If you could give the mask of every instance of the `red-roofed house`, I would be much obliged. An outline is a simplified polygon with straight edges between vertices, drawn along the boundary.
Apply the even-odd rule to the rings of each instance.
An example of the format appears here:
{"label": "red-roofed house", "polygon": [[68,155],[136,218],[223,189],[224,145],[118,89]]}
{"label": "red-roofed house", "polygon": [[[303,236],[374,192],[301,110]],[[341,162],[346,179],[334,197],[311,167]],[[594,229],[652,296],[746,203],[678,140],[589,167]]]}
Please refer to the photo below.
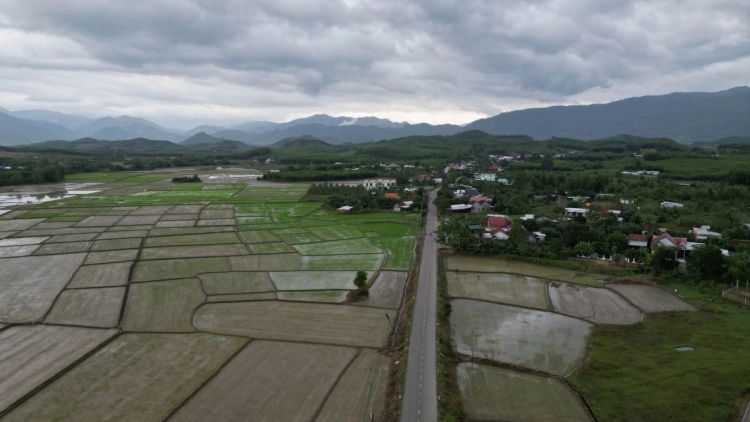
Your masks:
{"label": "red-roofed house", "polygon": [[482,221],[481,226],[494,229],[501,228],[508,228],[512,227],[513,223],[511,219],[507,216],[503,215],[492,214],[488,214],[486,220]]}
{"label": "red-roofed house", "polygon": [[472,204],[476,202],[487,202],[489,199],[485,196],[474,196],[469,199],[469,204]]}
{"label": "red-roofed house", "polygon": [[490,166],[487,168],[491,171],[497,172],[502,170],[502,167],[496,164],[494,164]]}
{"label": "red-roofed house", "polygon": [[652,251],[655,247],[664,247],[675,248],[685,251],[687,248],[687,239],[679,237],[674,237],[670,235],[666,232],[665,232],[658,235],[652,236],[651,243],[651,247]]}
{"label": "red-roofed house", "polygon": [[628,246],[632,248],[644,248],[648,246],[648,235],[638,234],[628,234]]}

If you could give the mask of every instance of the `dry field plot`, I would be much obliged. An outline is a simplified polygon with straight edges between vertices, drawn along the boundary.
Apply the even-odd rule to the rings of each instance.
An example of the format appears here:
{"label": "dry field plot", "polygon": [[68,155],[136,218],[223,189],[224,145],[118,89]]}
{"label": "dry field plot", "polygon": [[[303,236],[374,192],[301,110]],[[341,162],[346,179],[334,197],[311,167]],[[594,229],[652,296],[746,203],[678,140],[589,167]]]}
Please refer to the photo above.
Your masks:
{"label": "dry field plot", "polygon": [[146,332],[191,332],[196,330],[191,323],[194,311],[206,300],[199,278],[132,284],[129,296],[123,325],[123,329],[127,331]]}
{"label": "dry field plot", "polygon": [[566,384],[559,380],[505,369],[471,363],[460,363],[456,370],[459,387],[464,403],[464,408],[470,419],[485,421],[552,422],[591,422],[592,419],[581,401]]}
{"label": "dry field plot", "polygon": [[229,302],[252,301],[256,301],[277,300],[277,295],[273,292],[263,292],[261,293],[235,294],[229,294],[207,296],[206,302]]}
{"label": "dry field plot", "polygon": [[116,334],[116,330],[103,330],[84,328],[35,325],[33,326],[14,326],[0,331],[0,412],[53,376],[76,361],[111,337]]}
{"label": "dry field plot", "polygon": [[154,281],[171,279],[190,278],[202,273],[225,272],[230,271],[228,259],[223,257],[216,258],[205,258],[181,259],[158,261],[143,261],[137,263],[133,272],[132,281],[137,282]]}
{"label": "dry field plot", "polygon": [[50,238],[48,237],[26,237],[24,238],[12,238],[4,239],[0,240],[0,247],[18,246],[29,245],[36,245],[40,244]]}
{"label": "dry field plot", "polygon": [[198,276],[202,283],[207,294],[212,295],[238,294],[247,293],[273,292],[275,287],[267,272],[226,272],[222,273],[212,273],[202,274]]}
{"label": "dry field plot", "polygon": [[109,263],[130,261],[134,261],[137,257],[139,250],[137,249],[132,249],[128,250],[123,250],[100,252],[93,252],[89,253],[84,263],[85,265],[89,265]]}
{"label": "dry field plot", "polygon": [[40,245],[22,245],[20,246],[14,246],[0,247],[0,258],[8,258],[29,256],[30,255],[40,248]]}
{"label": "dry field plot", "polygon": [[95,265],[85,265],[79,268],[73,278],[67,286],[68,289],[101,287],[122,286],[126,285],[127,283],[132,263],[128,262],[123,262],[119,263],[115,263]]}
{"label": "dry field plot", "polygon": [[451,323],[453,331],[453,345],[456,351],[463,354],[477,356],[501,362],[520,366],[557,375],[567,376],[577,368],[585,356],[588,339],[593,331],[593,325],[581,320],[557,314],[471,300],[457,299],[450,302],[452,306]]}
{"label": "dry field plot", "polygon": [[547,279],[556,280],[579,284],[601,287],[607,281],[611,279],[611,277],[604,275],[589,273],[580,273],[565,269],[539,265],[534,264],[521,261],[513,261],[494,258],[468,257],[466,256],[451,256],[446,261],[447,269],[454,271],[485,272],[496,273],[505,273],[525,275],[542,279]]}
{"label": "dry field plot", "polygon": [[371,287],[369,289],[369,297],[351,304],[361,306],[365,306],[394,309],[398,308],[402,297],[408,273],[403,272],[385,271],[381,271]]}
{"label": "dry field plot", "polygon": [[609,284],[607,287],[617,292],[643,311],[648,313],[678,311],[695,311],[696,308],[673,295],[657,287],[645,285]]}
{"label": "dry field plot", "polygon": [[518,306],[545,310],[548,309],[546,286],[541,280],[529,277],[510,274],[452,272],[446,272],[448,284],[448,293],[451,297],[473,299],[495,302]]}
{"label": "dry field plot", "polygon": [[248,251],[242,244],[225,244],[223,245],[180,246],[166,247],[146,248],[142,250],[140,258],[143,260],[151,260],[185,258],[220,257],[239,255],[247,255]]}
{"label": "dry field plot", "polygon": [[125,292],[125,287],[109,287],[104,288],[65,290],[60,294],[51,310],[45,319],[45,323],[105,328],[113,328],[117,325]]}
{"label": "dry field plot", "polygon": [[616,293],[608,289],[587,287],[563,283],[549,283],[549,296],[554,310],[559,313],[585,319],[596,324],[635,324],[641,321],[643,316],[641,312]]}
{"label": "dry field plot", "polygon": [[[271,272],[270,276],[275,285],[278,290],[355,290],[356,288],[353,282],[356,275],[356,271],[294,271],[290,272]],[[368,272],[368,279],[372,276],[373,272]]]}
{"label": "dry field plot", "polygon": [[51,307],[57,296],[63,289],[85,258],[87,254],[71,254],[58,256],[36,257],[6,258],[0,260],[0,322],[11,323],[37,322],[42,320],[47,312]]}
{"label": "dry field plot", "polygon": [[[341,374],[357,353],[357,349],[333,346],[261,341],[253,341],[245,348],[205,386],[169,419],[174,422],[233,421],[273,422],[284,421],[311,421]],[[351,420],[345,418],[337,420]]]}
{"label": "dry field plot", "polygon": [[319,291],[280,291],[276,293],[276,297],[280,300],[284,301],[303,302],[330,303],[342,303],[347,300],[348,290],[321,290]]}
{"label": "dry field plot", "polygon": [[91,422],[108,421],[160,421],[190,395],[248,340],[241,338],[197,333],[193,334],[123,334],[5,416],[2,422],[27,421]]}
{"label": "dry field plot", "polygon": [[311,342],[363,347],[383,347],[391,329],[384,313],[388,313],[392,321],[396,312],[379,309],[338,305],[281,302],[238,302],[236,303],[211,303],[203,305],[195,313],[193,324],[202,331],[275,340]]}
{"label": "dry field plot", "polygon": [[357,357],[351,364],[338,382],[326,401],[314,422],[356,421],[369,418],[369,415],[374,415],[373,420],[381,421],[388,379],[388,374],[391,362],[389,357],[383,356],[372,350],[362,349]]}
{"label": "dry field plot", "polygon": [[242,242],[251,244],[254,243],[260,243],[277,242],[281,240],[278,237],[269,231],[246,231],[244,232],[239,232],[238,234]]}

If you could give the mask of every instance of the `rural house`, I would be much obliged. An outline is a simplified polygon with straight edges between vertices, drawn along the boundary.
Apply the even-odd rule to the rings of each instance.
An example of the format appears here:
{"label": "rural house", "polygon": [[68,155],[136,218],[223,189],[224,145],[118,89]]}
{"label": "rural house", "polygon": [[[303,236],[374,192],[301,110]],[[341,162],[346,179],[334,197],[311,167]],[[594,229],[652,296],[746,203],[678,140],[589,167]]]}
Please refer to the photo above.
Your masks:
{"label": "rural house", "polygon": [[460,213],[469,213],[472,208],[472,206],[467,204],[457,204],[455,205],[451,205],[450,210],[451,212]]}
{"label": "rural house", "polygon": [[377,189],[388,189],[396,186],[396,179],[388,178],[379,178],[375,179],[366,179],[362,182],[366,190]]}
{"label": "rural house", "polygon": [[700,227],[692,229],[692,232],[697,242],[706,242],[710,238],[722,238],[722,235],[720,233],[711,231],[709,225],[704,225]]}
{"label": "rural house", "polygon": [[350,213],[353,208],[352,206],[343,206],[337,209],[338,214],[343,214]]}
{"label": "rural house", "polygon": [[648,246],[648,235],[642,234],[628,234],[628,246],[635,249],[644,248]]}
{"label": "rural house", "polygon": [[588,217],[590,211],[589,209],[581,208],[565,208],[564,210],[565,216],[570,217]]}
{"label": "rural house", "polygon": [[661,207],[664,208],[682,208],[685,206],[684,205],[679,203],[668,201],[664,201],[661,203]]}
{"label": "rural house", "polygon": [[626,197],[622,197],[624,198],[620,198],[620,203],[624,205],[632,205],[636,203],[636,199],[634,198]]}
{"label": "rural house", "polygon": [[396,212],[409,211],[413,203],[413,201],[404,201],[394,205],[393,210],[394,211]]}

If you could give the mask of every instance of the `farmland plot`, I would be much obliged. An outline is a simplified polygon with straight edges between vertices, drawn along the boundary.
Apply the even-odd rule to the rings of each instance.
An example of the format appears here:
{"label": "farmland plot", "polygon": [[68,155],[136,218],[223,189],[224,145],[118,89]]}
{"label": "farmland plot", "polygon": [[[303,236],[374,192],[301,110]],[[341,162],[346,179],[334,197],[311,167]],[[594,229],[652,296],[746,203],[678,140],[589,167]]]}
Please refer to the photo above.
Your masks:
{"label": "farmland plot", "polygon": [[460,363],[456,369],[458,382],[466,413],[472,420],[493,421],[542,422],[588,422],[593,421],[580,400],[565,383],[556,379],[473,363]]}
{"label": "farmland plot", "polygon": [[388,313],[392,320],[396,312],[389,310],[338,305],[279,302],[240,302],[236,303],[210,303],[202,306],[195,312],[194,325],[202,331],[275,340],[311,342],[363,347],[383,347],[391,328],[384,314]]}
{"label": "farmland plot", "polygon": [[391,361],[389,357],[383,356],[372,350],[362,349],[357,357],[347,369],[329,396],[315,421],[322,422],[355,421],[359,420],[365,415],[374,415],[373,421],[381,421],[387,387],[389,369]]}
{"label": "farmland plot", "polygon": [[132,285],[129,296],[123,325],[123,329],[127,331],[160,332],[191,332],[195,330],[191,322],[195,309],[205,301],[199,278],[158,282],[140,283]]}
{"label": "farmland plot", "polygon": [[[356,275],[356,271],[293,271],[291,272],[271,272],[270,276],[278,290],[355,290],[356,288],[353,282]],[[368,279],[372,276],[373,272],[368,272]]]}
{"label": "farmland plot", "polygon": [[89,250],[93,244],[93,242],[89,241],[87,242],[76,242],[64,243],[46,244],[42,246],[33,253],[36,255],[51,255],[72,253],[85,252]]}
{"label": "farmland plot", "polygon": [[40,244],[50,238],[48,237],[26,237],[24,238],[14,238],[4,239],[0,240],[0,247],[16,246],[31,245],[36,245]]}
{"label": "farmland plot", "polygon": [[318,255],[371,254],[381,253],[382,250],[368,241],[368,239],[358,239],[338,240],[327,242],[309,243],[294,245],[294,248],[298,250],[301,255]]}
{"label": "farmland plot", "polygon": [[21,257],[28,256],[32,254],[40,248],[40,245],[36,244],[30,244],[32,245],[9,246],[4,247],[0,247],[0,258],[4,258]]}
{"label": "farmland plot", "polygon": [[187,258],[196,258],[217,256],[248,255],[247,249],[240,244],[228,244],[224,245],[181,246],[171,246],[160,248],[146,248],[141,251],[141,259],[164,259]]}
{"label": "farmland plot", "polygon": [[607,289],[579,286],[563,283],[551,283],[549,287],[549,295],[554,310],[560,313],[585,319],[596,324],[635,324],[641,321],[643,316],[640,311],[631,305],[616,293]]}
{"label": "farmland plot", "polygon": [[386,255],[382,254],[359,254],[355,255],[335,255],[313,256],[303,256],[301,262],[301,270],[329,270],[333,271],[338,270],[375,270],[380,269]]}
{"label": "farmland plot", "polygon": [[226,272],[222,273],[212,273],[202,274],[198,276],[202,282],[206,293],[210,295],[216,295],[246,293],[273,292],[275,288],[267,272]]}
{"label": "farmland plot", "polygon": [[348,290],[319,290],[317,291],[277,291],[276,296],[279,300],[286,301],[328,303],[342,303],[347,300]]}
{"label": "farmland plot", "polygon": [[205,386],[170,418],[171,422],[206,421],[222,421],[237,420],[258,422],[299,421],[312,420],[339,376],[357,353],[356,349],[334,346],[261,341],[253,341],[236,356]]}
{"label": "farmland plot", "polygon": [[45,319],[46,323],[105,328],[112,328],[117,326],[123,299],[125,292],[125,287],[110,287],[106,288],[65,290],[60,294],[51,310]]}
{"label": "farmland plot", "polygon": [[277,298],[276,293],[272,292],[263,292],[259,293],[233,294],[212,295],[207,297],[207,302],[228,302],[251,301],[255,301],[276,300]]}
{"label": "farmland plot", "polygon": [[387,256],[383,266],[384,269],[395,270],[407,270],[411,268],[414,256],[414,250],[417,240],[413,237],[379,237],[377,238],[370,238],[370,242],[377,247],[387,252]]}
{"label": "farmland plot", "polygon": [[149,237],[182,235],[201,234],[209,233],[230,232],[234,231],[234,227],[222,226],[224,227],[199,227],[177,228],[155,228],[149,232]]}
{"label": "farmland plot", "polygon": [[96,251],[123,250],[121,249],[136,249],[140,247],[142,241],[140,237],[136,237],[132,238],[126,238],[103,240],[96,240],[90,250],[93,252]]}
{"label": "farmland plot", "polygon": [[319,237],[325,240],[340,240],[345,239],[360,238],[365,235],[355,227],[346,225],[330,225],[332,226],[313,227],[308,230],[318,237]]}
{"label": "farmland plot", "polygon": [[419,231],[417,227],[411,225],[392,222],[384,222],[382,223],[366,223],[357,225],[358,230],[362,231],[367,237],[397,237],[412,236],[416,235]]}
{"label": "farmland plot", "polygon": [[371,287],[369,289],[369,293],[368,297],[362,300],[352,303],[352,305],[366,306],[395,309],[399,307],[408,273],[391,271],[381,271]]}
{"label": "farmland plot", "polygon": [[[148,230],[127,230],[129,231],[124,231],[106,232],[102,233],[96,237],[96,240],[123,239],[126,238],[142,238],[148,236]],[[90,239],[80,239],[83,240],[92,240]]]}
{"label": "farmland plot", "polygon": [[85,265],[130,261],[134,261],[138,255],[139,249],[132,249],[128,250],[123,250],[100,252],[90,252],[84,263]]}
{"label": "farmland plot", "polygon": [[76,224],[74,226],[81,227],[102,227],[100,226],[108,227],[113,225],[119,221],[123,217],[119,216],[91,216],[85,218]]}
{"label": "farmland plot", "polygon": [[294,248],[287,244],[283,242],[274,242],[270,243],[262,243],[248,244],[247,249],[253,254],[263,254],[286,253],[293,253],[297,251]]}
{"label": "farmland plot", "polygon": [[453,272],[446,272],[449,296],[456,298],[476,299],[544,310],[548,309],[546,286],[540,279],[510,274]]}
{"label": "farmland plot", "polygon": [[655,286],[640,285],[614,284],[610,284],[606,287],[619,293],[636,306],[645,312],[693,311],[696,310],[693,306],[685,302],[681,299]]}
{"label": "farmland plot", "polygon": [[36,322],[40,321],[51,307],[57,296],[63,289],[85,258],[86,254],[71,254],[65,255],[42,257],[25,257],[1,259],[0,264],[0,322],[13,323]]}
{"label": "farmland plot", "polygon": [[191,334],[123,334],[16,408],[3,418],[3,422],[26,421],[96,422],[103,421],[158,421],[164,418],[193,392],[248,340],[242,338],[195,333]]}
{"label": "farmland plot", "polygon": [[0,331],[0,392],[0,412],[44,382],[52,377],[116,334],[117,330],[105,330],[71,327],[33,325],[31,326],[16,326]]}
{"label": "farmland plot", "polygon": [[587,342],[593,330],[593,325],[578,319],[551,313],[484,302],[461,299],[451,300],[452,310],[450,319],[453,330],[453,346],[456,351],[463,354],[477,356],[505,363],[517,365],[557,375],[567,376],[576,369],[585,356]]}
{"label": "farmland plot", "polygon": [[277,242],[281,240],[275,235],[269,231],[244,231],[242,232],[238,232],[238,236],[239,236],[242,242],[252,244],[257,243]]}
{"label": "farmland plot", "polygon": [[208,233],[200,234],[182,235],[159,237],[154,237],[148,238],[145,242],[145,247],[185,246],[190,245],[213,245],[222,244],[239,243],[239,239],[234,232],[226,232],[222,233]]}
{"label": "farmland plot", "polygon": [[519,261],[504,260],[495,258],[487,258],[460,256],[452,256],[446,259],[447,269],[455,271],[484,272],[509,273],[529,276],[544,279],[549,279],[600,287],[612,277],[604,275],[589,273],[580,273],[565,269],[540,265]]}
{"label": "farmland plot", "polygon": [[300,256],[295,253],[285,253],[283,254],[255,255],[232,257],[228,258],[232,271],[292,271],[300,269]]}
{"label": "farmland plot", "polygon": [[223,257],[205,258],[179,259],[159,261],[146,261],[138,262],[133,272],[133,282],[139,282],[186,278],[194,277],[199,274],[203,273],[226,272],[230,271],[227,258]]}
{"label": "farmland plot", "polygon": [[311,233],[302,231],[304,232],[282,234],[278,234],[278,238],[289,244],[297,244],[315,242],[322,242],[323,239],[316,236]]}
{"label": "farmland plot", "polygon": [[34,226],[39,223],[43,222],[46,219],[40,218],[42,219],[22,219],[4,220],[0,220],[0,232],[5,231],[21,231],[26,230]]}
{"label": "farmland plot", "polygon": [[123,262],[119,263],[115,263],[95,265],[85,265],[79,268],[67,286],[68,289],[83,288],[102,287],[123,286],[127,284],[128,279],[132,263],[128,262]]}

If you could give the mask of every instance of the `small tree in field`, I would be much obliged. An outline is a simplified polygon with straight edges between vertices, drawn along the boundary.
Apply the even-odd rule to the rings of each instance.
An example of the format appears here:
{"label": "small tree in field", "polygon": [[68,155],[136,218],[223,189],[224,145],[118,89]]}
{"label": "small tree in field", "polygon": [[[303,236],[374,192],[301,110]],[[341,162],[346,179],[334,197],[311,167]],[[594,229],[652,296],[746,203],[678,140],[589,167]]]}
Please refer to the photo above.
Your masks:
{"label": "small tree in field", "polygon": [[368,279],[366,271],[359,270],[355,276],[354,283],[357,288],[356,294],[360,297],[369,295],[367,284]]}

